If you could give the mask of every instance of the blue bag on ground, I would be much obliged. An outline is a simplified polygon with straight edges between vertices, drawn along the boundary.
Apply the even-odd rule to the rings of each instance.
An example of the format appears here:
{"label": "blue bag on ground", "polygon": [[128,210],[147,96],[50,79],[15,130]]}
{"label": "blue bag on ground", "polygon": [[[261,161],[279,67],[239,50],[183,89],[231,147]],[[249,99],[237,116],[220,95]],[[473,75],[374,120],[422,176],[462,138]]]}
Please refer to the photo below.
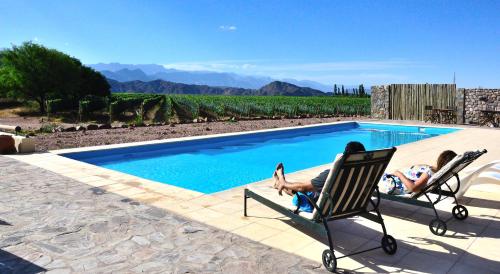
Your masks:
{"label": "blue bag on ground", "polygon": [[[298,192],[293,197],[292,201],[293,205],[298,206],[299,211],[305,212],[309,212],[309,213],[313,212],[314,207],[304,195],[304,193]],[[306,195],[314,201],[316,197],[315,192],[306,192],[305,195]]]}

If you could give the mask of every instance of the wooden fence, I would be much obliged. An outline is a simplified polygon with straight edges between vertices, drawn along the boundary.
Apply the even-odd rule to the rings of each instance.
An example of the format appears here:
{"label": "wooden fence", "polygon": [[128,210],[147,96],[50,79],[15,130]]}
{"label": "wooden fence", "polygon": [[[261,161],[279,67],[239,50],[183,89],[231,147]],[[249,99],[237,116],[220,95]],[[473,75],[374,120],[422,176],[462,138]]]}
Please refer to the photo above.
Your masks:
{"label": "wooden fence", "polygon": [[402,120],[424,120],[424,113],[425,106],[433,106],[433,108],[452,109],[456,109],[456,84],[391,84],[389,87],[389,119]]}

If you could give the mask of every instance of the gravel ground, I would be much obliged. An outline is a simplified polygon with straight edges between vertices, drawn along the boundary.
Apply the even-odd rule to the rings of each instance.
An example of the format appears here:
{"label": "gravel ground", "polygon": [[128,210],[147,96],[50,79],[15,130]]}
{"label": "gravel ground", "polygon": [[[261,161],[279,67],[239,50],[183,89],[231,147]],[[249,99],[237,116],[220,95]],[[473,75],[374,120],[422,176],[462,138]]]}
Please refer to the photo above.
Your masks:
{"label": "gravel ground", "polygon": [[47,134],[40,134],[35,136],[37,151],[43,151],[68,148],[103,145],[164,139],[192,136],[196,136],[223,133],[236,132],[285,127],[296,126],[356,119],[356,120],[367,119],[363,118],[341,117],[343,118],[316,118],[294,119],[266,120],[255,120],[231,122],[218,122],[179,124],[161,126],[126,128],[105,129],[89,131],[71,132],[59,132]]}
{"label": "gravel ground", "polygon": [[[276,128],[324,123],[348,120],[366,120],[366,117],[334,117],[332,118],[313,118],[262,120],[247,120],[232,122],[211,122],[178,124],[159,126],[127,128],[121,128],[94,130],[90,131],[45,133],[40,133],[35,136],[37,151],[43,151],[59,149],[113,144],[144,141],[213,134],[245,131]],[[24,130],[37,130],[46,122],[46,118],[38,117],[9,116],[0,117],[0,124],[5,125],[20,126]],[[63,123],[57,123],[62,127],[76,126],[75,124]]]}

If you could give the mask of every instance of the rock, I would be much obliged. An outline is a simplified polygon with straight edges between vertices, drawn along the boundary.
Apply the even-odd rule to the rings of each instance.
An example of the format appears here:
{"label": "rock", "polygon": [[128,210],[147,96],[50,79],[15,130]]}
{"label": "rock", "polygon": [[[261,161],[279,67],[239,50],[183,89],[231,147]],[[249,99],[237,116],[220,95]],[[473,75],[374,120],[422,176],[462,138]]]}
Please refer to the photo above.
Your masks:
{"label": "rock", "polygon": [[206,127],[205,129],[206,131],[210,131],[212,130],[208,127]]}
{"label": "rock", "polygon": [[127,124],[123,124],[122,123],[121,128],[128,128],[129,126]]}
{"label": "rock", "polygon": [[52,133],[61,132],[65,131],[64,130],[64,128],[60,126],[57,126],[52,129]]}
{"label": "rock", "polygon": [[80,125],[76,127],[76,130],[79,131],[85,131],[86,129],[86,127],[81,125]]}
{"label": "rock", "polygon": [[204,229],[200,227],[186,226],[185,228],[184,226],[182,233],[185,234],[191,234],[199,232],[204,231]]}
{"label": "rock", "polygon": [[0,154],[9,154],[16,153],[17,151],[15,145],[15,141],[13,137],[9,135],[0,135]]}
{"label": "rock", "polygon": [[99,126],[95,124],[90,124],[87,126],[87,130],[95,130],[99,129]]}
{"label": "rock", "polygon": [[171,122],[170,127],[175,127],[175,125],[176,124],[172,123]]}
{"label": "rock", "polygon": [[150,243],[150,241],[144,237],[140,236],[134,236],[131,240],[142,246],[149,245]]}
{"label": "rock", "polygon": [[110,129],[113,127],[109,124],[101,124],[103,125],[99,125],[98,128],[99,129]]}
{"label": "rock", "polygon": [[75,132],[77,130],[76,127],[67,127],[69,128],[65,128],[64,131],[67,132]]}

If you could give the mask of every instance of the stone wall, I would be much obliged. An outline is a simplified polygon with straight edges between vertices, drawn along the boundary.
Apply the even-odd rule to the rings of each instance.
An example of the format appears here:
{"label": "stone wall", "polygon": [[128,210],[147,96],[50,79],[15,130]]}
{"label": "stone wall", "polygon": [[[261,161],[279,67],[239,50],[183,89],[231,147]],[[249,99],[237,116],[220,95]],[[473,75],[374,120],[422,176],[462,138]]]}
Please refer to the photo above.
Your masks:
{"label": "stone wall", "polygon": [[465,96],[465,89],[461,88],[458,88],[456,92],[456,102],[455,107],[456,105],[456,110],[457,124],[464,124],[465,122],[465,102],[464,104]]}
{"label": "stone wall", "polygon": [[389,90],[388,86],[380,85],[382,86],[371,86],[371,114],[372,118],[383,119],[389,119]]}
{"label": "stone wall", "polygon": [[[458,88],[456,94],[457,124],[477,124],[480,122],[481,110],[485,110],[487,107],[493,109],[500,111],[500,89],[470,89]],[[390,112],[389,91],[389,85],[371,86],[371,117],[378,119],[389,119]]]}
{"label": "stone wall", "polygon": [[466,124],[476,124],[480,122],[481,110],[491,109],[495,110],[500,111],[500,89],[464,89],[464,111],[464,119]]}

